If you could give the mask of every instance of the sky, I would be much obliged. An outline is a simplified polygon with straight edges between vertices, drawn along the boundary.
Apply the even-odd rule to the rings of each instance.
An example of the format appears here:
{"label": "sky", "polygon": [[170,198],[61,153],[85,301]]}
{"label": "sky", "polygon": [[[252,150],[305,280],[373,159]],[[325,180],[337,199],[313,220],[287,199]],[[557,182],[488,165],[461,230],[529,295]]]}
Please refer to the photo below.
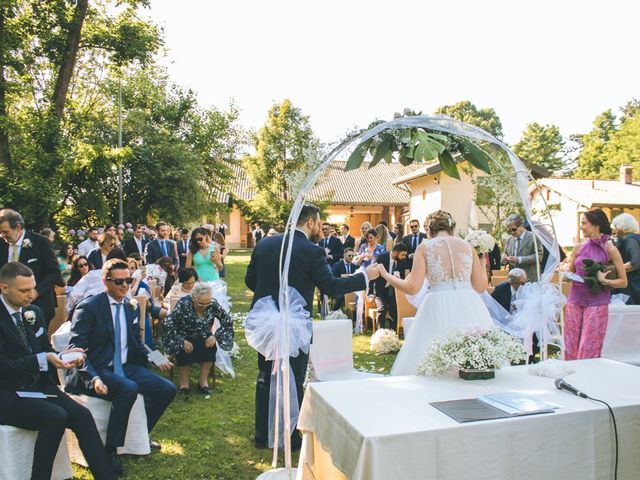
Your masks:
{"label": "sky", "polygon": [[164,29],[167,55],[164,61],[174,82],[195,91],[202,106],[226,109],[232,99],[240,110],[240,123],[257,130],[263,125],[272,102],[288,98],[309,117],[313,130],[323,142],[335,142],[355,126],[363,128],[376,119],[391,120],[393,113],[407,107],[430,114],[440,106],[468,99],[479,108],[494,108],[502,122],[505,141],[514,145],[529,122],[558,125],[563,136],[590,131],[595,116],[609,108],[616,110],[634,97],[640,99],[640,68],[637,30],[640,2],[611,0],[605,1],[542,0],[428,1],[335,1],[151,0],[151,8],[146,14]]}

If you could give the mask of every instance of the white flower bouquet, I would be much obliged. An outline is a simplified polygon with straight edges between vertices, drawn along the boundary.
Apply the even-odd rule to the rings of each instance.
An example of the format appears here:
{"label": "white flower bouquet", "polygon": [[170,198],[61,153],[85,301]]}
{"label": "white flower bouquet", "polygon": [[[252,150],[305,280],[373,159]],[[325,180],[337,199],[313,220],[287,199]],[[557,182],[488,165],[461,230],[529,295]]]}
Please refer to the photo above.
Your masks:
{"label": "white flower bouquet", "polygon": [[492,251],[496,243],[495,239],[484,230],[480,229],[478,230],[470,230],[465,237],[465,240],[470,243],[471,246],[474,247],[479,254],[483,254]]}
{"label": "white flower bouquet", "polygon": [[333,311],[328,314],[324,316],[324,320],[330,320],[347,319],[349,318],[344,312],[340,310],[335,310],[337,311]]}
{"label": "white flower bouquet", "polygon": [[417,366],[416,375],[438,375],[449,371],[469,369],[474,370],[491,370],[496,369],[509,362],[519,362],[525,358],[525,351],[522,344],[513,337],[498,329],[472,329],[465,332],[454,328],[446,338],[436,338],[429,347],[426,354]]}
{"label": "white flower bouquet", "polygon": [[395,352],[399,350],[401,346],[401,343],[396,334],[393,330],[380,328],[372,336],[370,340],[370,347],[371,351],[377,354],[385,354]]}

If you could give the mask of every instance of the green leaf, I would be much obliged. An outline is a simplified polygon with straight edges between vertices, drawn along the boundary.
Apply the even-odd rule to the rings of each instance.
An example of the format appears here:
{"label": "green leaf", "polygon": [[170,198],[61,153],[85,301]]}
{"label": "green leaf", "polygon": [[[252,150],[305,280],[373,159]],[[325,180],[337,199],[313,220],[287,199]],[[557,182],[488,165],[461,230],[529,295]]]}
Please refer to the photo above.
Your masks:
{"label": "green leaf", "polygon": [[388,138],[384,138],[377,146],[374,155],[373,153],[373,158],[369,166],[369,169],[377,165],[381,159],[392,153],[391,146],[391,140]]}
{"label": "green leaf", "polygon": [[401,163],[403,166],[407,166],[413,163],[414,159],[407,156],[406,154],[406,150],[402,150],[404,151],[401,151],[398,159],[400,164]]}
{"label": "green leaf", "polygon": [[460,139],[460,144],[463,145],[465,152],[461,152],[466,160],[472,165],[482,171],[489,174],[491,173],[490,164],[490,157],[484,150],[472,142]]}
{"label": "green leaf", "polygon": [[359,144],[354,150],[350,156],[345,167],[345,171],[353,170],[359,168],[363,162],[366,156],[368,149],[372,142],[374,138],[371,138]]}
{"label": "green leaf", "polygon": [[445,151],[441,153],[439,157],[439,161],[444,173],[449,176],[460,180],[460,177],[457,166],[453,158],[449,152],[445,150]]}

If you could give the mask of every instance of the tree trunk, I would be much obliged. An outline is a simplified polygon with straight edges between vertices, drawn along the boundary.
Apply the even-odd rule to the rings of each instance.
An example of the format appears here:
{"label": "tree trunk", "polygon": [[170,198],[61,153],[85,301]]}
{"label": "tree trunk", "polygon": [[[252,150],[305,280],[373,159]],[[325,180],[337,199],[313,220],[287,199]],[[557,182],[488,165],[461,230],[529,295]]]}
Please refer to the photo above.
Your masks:
{"label": "tree trunk", "polygon": [[78,0],[76,6],[72,22],[71,22],[68,34],[66,51],[59,69],[54,91],[53,102],[54,112],[56,120],[60,122],[64,111],[64,107],[78,52],[82,29],[88,8],[88,0]]}
{"label": "tree trunk", "polygon": [[5,18],[7,6],[3,4],[0,8],[0,164],[2,164],[8,169],[11,165],[11,161],[9,147],[9,140],[6,125],[7,120],[6,99],[6,81],[4,72],[5,64],[5,53],[4,46],[6,45],[5,38],[6,33],[5,28]]}

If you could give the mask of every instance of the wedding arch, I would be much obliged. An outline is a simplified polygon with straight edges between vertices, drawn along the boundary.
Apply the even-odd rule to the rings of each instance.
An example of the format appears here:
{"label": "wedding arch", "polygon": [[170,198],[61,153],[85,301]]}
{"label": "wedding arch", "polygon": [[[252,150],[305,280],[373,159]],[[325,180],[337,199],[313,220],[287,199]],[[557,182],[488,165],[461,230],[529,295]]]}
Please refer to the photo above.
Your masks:
{"label": "wedding arch", "polygon": [[[275,366],[277,391],[275,397],[275,426],[273,464],[276,468],[279,436],[284,443],[285,469],[272,471],[274,475],[263,474],[259,478],[292,478],[290,439],[288,435],[282,435],[282,431],[291,433],[291,382],[288,358],[292,352],[297,354],[297,347],[290,339],[290,323],[302,320],[291,314],[290,305],[293,292],[289,289],[287,272],[289,271],[294,235],[290,234],[295,228],[305,200],[326,168],[340,156],[351,153],[345,170],[358,168],[368,153],[373,157],[370,167],[383,160],[390,162],[396,156],[396,160],[405,165],[437,159],[441,163],[444,173],[454,177],[458,174],[454,154],[460,154],[472,165],[490,175],[491,168],[496,168],[506,174],[505,167],[492,156],[483,150],[480,142],[495,146],[505,153],[512,168],[513,185],[522,202],[524,213],[533,233],[537,251],[538,241],[548,250],[549,254],[544,270],[539,273],[540,284],[548,284],[560,261],[559,247],[557,242],[552,217],[548,214],[551,224],[551,234],[543,224],[533,221],[531,204],[528,195],[529,182],[536,183],[531,173],[507,145],[481,128],[441,115],[403,116],[377,125],[344,141],[330,151],[304,180],[297,194],[284,231],[286,241],[282,243],[279,300],[279,324],[274,334]],[[294,396],[293,410],[298,411]],[[538,302],[539,308],[544,308],[542,302]],[[548,213],[548,206],[543,198]]]}

